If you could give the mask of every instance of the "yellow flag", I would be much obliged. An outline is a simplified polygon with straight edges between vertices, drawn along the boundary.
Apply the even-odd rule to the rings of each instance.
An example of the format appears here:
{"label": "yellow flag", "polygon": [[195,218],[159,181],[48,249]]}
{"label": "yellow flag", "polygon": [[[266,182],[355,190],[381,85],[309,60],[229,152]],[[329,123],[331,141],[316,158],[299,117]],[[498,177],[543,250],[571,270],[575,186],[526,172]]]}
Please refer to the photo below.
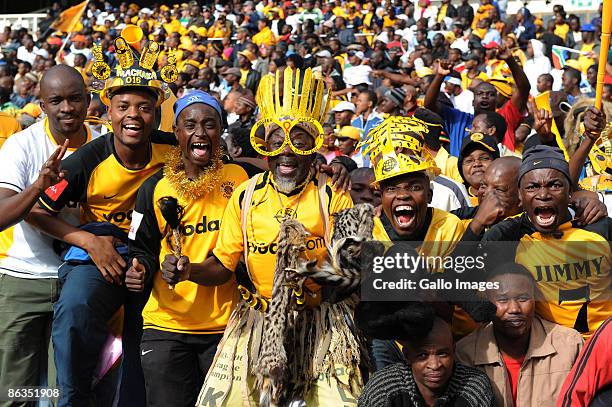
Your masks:
{"label": "yellow flag", "polygon": [[79,4],[67,9],[62,12],[57,20],[52,24],[51,28],[59,31],[66,32],[74,32],[79,31],[80,27],[82,30],[82,26],[80,23],[80,19],[84,12],[88,2],[87,0]]}
{"label": "yellow flag", "polygon": [[[552,109],[550,103],[550,92],[546,91],[538,95],[534,98],[537,109],[543,109],[548,111],[552,113]],[[569,161],[569,155],[564,145],[563,140],[561,136],[555,121],[553,117],[551,131],[555,136],[557,143],[559,147],[563,152],[566,160]]]}
{"label": "yellow flag", "polygon": [[165,101],[161,104],[161,119],[159,127],[159,130],[169,132],[173,132],[174,115],[173,108],[174,103],[177,101],[177,98],[171,90],[168,90],[169,94]]}

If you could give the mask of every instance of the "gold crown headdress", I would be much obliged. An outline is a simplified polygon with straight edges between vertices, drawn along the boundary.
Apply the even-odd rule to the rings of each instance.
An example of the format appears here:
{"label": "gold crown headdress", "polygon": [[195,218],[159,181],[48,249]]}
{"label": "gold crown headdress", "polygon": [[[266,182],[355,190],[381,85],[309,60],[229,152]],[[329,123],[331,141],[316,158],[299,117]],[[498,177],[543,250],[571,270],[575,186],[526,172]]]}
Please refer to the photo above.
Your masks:
{"label": "gold crown headdress", "polygon": [[439,171],[429,153],[423,148],[424,142],[424,134],[429,131],[429,126],[438,126],[413,117],[390,116],[369,132],[367,138],[358,144],[357,148],[364,146],[364,154],[369,154],[371,160],[374,164],[375,177],[377,182],[408,173],[422,171],[431,171],[435,173]]}
{"label": "gold crown headdress", "polygon": [[[100,99],[105,104],[109,106],[113,91],[126,86],[135,87],[140,86],[152,89],[158,95],[157,106],[161,105],[165,99],[166,88],[161,82],[172,83],[178,79],[178,71],[176,67],[176,60],[172,54],[168,54],[168,64],[161,69],[159,73],[154,70],[160,50],[160,44],[151,41],[140,53],[130,45],[135,43],[132,38],[139,28],[130,26],[130,30],[126,31],[127,27],[114,41],[116,55],[118,63],[115,69],[115,75],[111,76],[112,69],[104,60],[103,52],[99,45],[94,45],[92,52],[95,61],[91,68],[92,76],[101,81],[105,81],[104,87],[100,92]],[[131,34],[128,40],[122,36],[124,32]]]}
{"label": "gold crown headdress", "polygon": [[[314,76],[310,68],[303,71],[302,76],[299,69],[293,70],[289,67],[284,70],[283,84],[281,88],[281,79],[279,70],[275,76],[267,75],[261,79],[256,96],[257,103],[260,110],[261,118],[253,127],[250,134],[251,143],[258,153],[265,156],[279,155],[288,144],[292,151],[300,155],[309,155],[317,151],[322,145],[324,138],[324,132],[321,124],[327,115],[329,107],[331,89],[325,89],[325,81]],[[282,145],[273,151],[267,151],[255,134],[261,126],[265,128],[274,124],[281,128],[286,136]],[[289,136],[292,128],[298,125],[304,126],[312,132],[315,139],[314,147],[306,150],[294,145]]]}

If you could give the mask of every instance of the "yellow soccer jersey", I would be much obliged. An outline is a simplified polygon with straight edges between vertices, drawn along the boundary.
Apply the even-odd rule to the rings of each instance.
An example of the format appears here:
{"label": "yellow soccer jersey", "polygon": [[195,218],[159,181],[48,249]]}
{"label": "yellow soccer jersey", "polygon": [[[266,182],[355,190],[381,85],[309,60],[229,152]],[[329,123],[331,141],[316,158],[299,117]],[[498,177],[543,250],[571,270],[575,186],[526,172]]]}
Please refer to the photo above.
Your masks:
{"label": "yellow soccer jersey", "polygon": [[131,216],[134,206],[138,189],[143,182],[163,165],[165,156],[168,150],[177,142],[173,134],[154,130],[151,136],[151,159],[142,169],[132,170],[125,168],[115,155],[113,140],[114,135],[109,133],[83,146],[70,156],[62,161],[62,168],[67,170],[67,177],[56,185],[49,187],[39,199],[40,205],[51,212],[59,212],[67,203],[76,202],[80,203],[80,220],[82,224],[94,222],[110,222],[126,232],[130,229]]}
{"label": "yellow soccer jersey", "polygon": [[[533,274],[544,300],[537,302],[536,312],[545,319],[577,330],[588,338],[612,313],[612,304],[610,300],[612,255],[610,244],[612,237],[612,218],[605,218],[588,226],[578,226],[570,222],[561,225],[558,233],[551,235],[543,235],[536,230],[525,213],[508,219],[492,227],[483,237],[481,245],[485,251],[495,253],[494,257],[497,265],[511,260],[523,265]],[[491,242],[509,242],[502,246]]]}
{"label": "yellow soccer jersey", "polygon": [[[415,237],[413,240],[423,242],[418,251],[425,256],[436,256],[443,257],[451,255],[462,236],[465,230],[464,223],[456,216],[445,211],[429,207],[426,222],[420,236]],[[380,218],[375,218],[375,223],[373,236],[375,240],[396,242],[404,240],[395,232],[390,222],[383,212]],[[459,336],[463,336],[475,329],[477,325],[462,309],[455,307],[453,326],[453,333]],[[443,270],[435,268],[434,272],[442,272]]]}
{"label": "yellow soccer jersey", "polygon": [[[324,227],[320,207],[320,200],[317,179],[313,178],[305,187],[288,195],[277,193],[270,179],[270,171],[259,176],[251,201],[250,208],[246,216],[246,232],[249,249],[248,266],[251,279],[258,292],[265,297],[271,297],[276,258],[277,240],[283,216],[288,215],[302,223],[310,234],[307,239],[305,256],[311,259],[324,259],[327,255],[324,237]],[[224,213],[219,239],[219,243],[212,252],[222,264],[230,270],[235,270],[243,251],[243,235],[241,219],[241,209],[244,205],[243,199],[249,182],[245,182],[235,191]],[[332,214],[346,208],[352,207],[353,203],[348,192],[334,192],[329,180],[325,189],[328,213]]]}
{"label": "yellow soccer jersey", "polygon": [[[426,222],[420,235],[412,240],[425,242],[421,247],[422,253],[427,256],[439,256],[443,257],[449,255],[454,249],[457,243],[461,238],[465,230],[462,222],[458,217],[445,211],[430,207],[428,209]],[[382,241],[392,241],[396,242],[404,240],[396,233],[387,217],[383,212],[379,218],[375,218],[373,236],[375,240]]]}
{"label": "yellow soccer jersey", "polygon": [[[172,291],[162,279],[159,269],[166,255],[173,253],[169,243],[172,239],[172,233],[162,216],[157,202],[164,196],[178,197],[175,189],[163,175],[162,169],[146,181],[139,190],[129,235],[130,258],[135,257],[146,266],[149,281],[152,275],[153,287],[149,299],[143,310],[144,329],[151,328],[173,332],[195,334],[220,333],[224,330],[232,310],[238,299],[238,293],[234,279],[220,286],[203,286],[190,281],[184,281],[177,284]],[[219,184],[210,193],[189,202],[179,199],[179,204],[185,209],[181,223],[182,239],[182,254],[188,257],[192,263],[199,263],[205,260],[217,243],[223,214],[234,190],[248,178],[248,173],[239,165],[231,163],[222,166]]]}

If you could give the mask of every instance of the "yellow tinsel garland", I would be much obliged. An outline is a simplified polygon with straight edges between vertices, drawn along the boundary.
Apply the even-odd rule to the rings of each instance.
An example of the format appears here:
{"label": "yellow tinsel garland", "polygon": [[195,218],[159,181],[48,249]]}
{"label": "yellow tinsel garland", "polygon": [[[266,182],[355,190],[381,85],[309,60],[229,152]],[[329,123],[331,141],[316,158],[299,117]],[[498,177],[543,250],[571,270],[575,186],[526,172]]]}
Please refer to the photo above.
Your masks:
{"label": "yellow tinsel garland", "polygon": [[172,148],[165,157],[164,176],[177,193],[179,198],[184,201],[188,201],[199,198],[212,191],[219,184],[221,176],[221,171],[223,164],[220,151],[213,152],[209,166],[201,172],[197,179],[192,180],[187,177],[182,158],[182,152],[181,148],[177,146]]}

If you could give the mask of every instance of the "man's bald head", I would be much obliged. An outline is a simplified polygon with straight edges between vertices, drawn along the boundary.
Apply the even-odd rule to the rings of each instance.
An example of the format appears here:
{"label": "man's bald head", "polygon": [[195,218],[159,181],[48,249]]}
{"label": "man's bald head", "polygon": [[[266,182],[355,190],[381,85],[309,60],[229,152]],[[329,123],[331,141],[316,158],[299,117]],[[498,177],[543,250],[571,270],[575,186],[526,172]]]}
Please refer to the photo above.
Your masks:
{"label": "man's bald head", "polygon": [[53,135],[57,138],[66,137],[66,138],[79,137],[83,135],[83,126],[90,98],[88,93],[82,76],[76,69],[66,65],[56,65],[45,72],[41,81],[40,86],[41,107],[48,117],[51,130]]}
{"label": "man's bald head", "polygon": [[502,171],[516,177],[518,180],[518,174],[521,163],[521,159],[517,157],[510,156],[508,157],[501,157],[493,161],[487,170],[487,172],[498,171]]}
{"label": "man's bald head", "polygon": [[67,86],[76,85],[81,87],[84,94],[86,93],[86,86],[81,74],[74,68],[64,64],[56,65],[47,70],[43,75],[40,83],[41,93],[41,97],[44,98],[44,95],[49,92],[50,88],[52,89],[57,86]]}
{"label": "man's bald head", "polygon": [[482,202],[486,195],[493,194],[497,197],[499,205],[503,208],[502,218],[515,215],[521,212],[521,208],[518,191],[518,179],[521,160],[517,157],[502,157],[493,161],[486,170],[478,192],[478,196],[479,202]]}

